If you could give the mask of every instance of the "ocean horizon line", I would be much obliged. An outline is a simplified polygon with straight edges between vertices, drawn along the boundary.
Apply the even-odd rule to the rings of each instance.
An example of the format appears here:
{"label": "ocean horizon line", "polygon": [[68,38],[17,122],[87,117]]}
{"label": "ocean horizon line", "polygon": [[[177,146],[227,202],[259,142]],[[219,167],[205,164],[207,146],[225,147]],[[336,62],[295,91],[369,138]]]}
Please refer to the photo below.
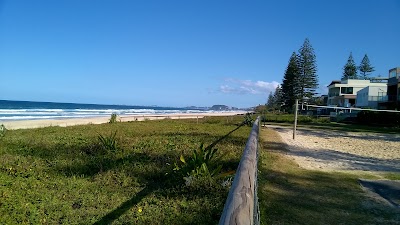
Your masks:
{"label": "ocean horizon line", "polygon": [[[11,102],[30,103],[38,103],[55,104],[59,104],[78,105],[99,106],[114,106],[133,107],[138,107],[157,108],[178,108],[176,109],[183,108],[188,108],[192,107],[201,108],[208,108],[210,107],[198,106],[185,106],[181,107],[175,106],[170,106],[150,105],[143,105],[125,104],[121,104],[101,103],[88,103],[82,102],[84,103],[74,102],[64,102],[50,101],[22,100],[21,100],[20,100],[0,99],[0,102]],[[2,105],[0,104],[0,108]]]}

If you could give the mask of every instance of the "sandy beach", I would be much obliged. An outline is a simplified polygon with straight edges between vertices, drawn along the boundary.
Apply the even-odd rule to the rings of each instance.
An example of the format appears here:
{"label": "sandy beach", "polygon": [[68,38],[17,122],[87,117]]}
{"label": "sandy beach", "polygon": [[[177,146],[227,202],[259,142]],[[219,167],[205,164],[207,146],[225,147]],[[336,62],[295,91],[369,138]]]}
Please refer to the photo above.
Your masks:
{"label": "sandy beach", "polygon": [[296,140],[292,140],[292,128],[272,125],[267,125],[268,128],[278,132],[286,144],[288,150],[286,154],[291,157],[302,167],[308,169],[313,169],[330,171],[345,170],[353,170],[375,172],[400,172],[400,134],[364,133],[356,132],[334,131],[300,128],[297,130]]}
{"label": "sandy beach", "polygon": [[[0,121],[0,124],[2,124],[8,129],[19,129],[38,128],[52,126],[58,126],[63,127],[76,125],[93,124],[101,124],[106,123],[110,120],[110,116],[106,117],[79,118],[65,119],[58,119],[36,120],[31,120],[9,121]],[[187,119],[202,118],[212,116],[230,116],[247,113],[245,112],[227,112],[205,113],[198,113],[164,114],[156,114],[158,115],[150,114],[122,116],[118,116],[118,121],[122,122],[135,121],[154,120],[167,119]]]}

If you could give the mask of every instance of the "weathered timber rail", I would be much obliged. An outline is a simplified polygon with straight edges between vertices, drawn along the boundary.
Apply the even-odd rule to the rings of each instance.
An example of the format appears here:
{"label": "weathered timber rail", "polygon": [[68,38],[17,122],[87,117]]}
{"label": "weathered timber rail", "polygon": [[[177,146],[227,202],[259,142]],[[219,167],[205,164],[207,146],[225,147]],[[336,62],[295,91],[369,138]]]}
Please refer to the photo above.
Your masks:
{"label": "weathered timber rail", "polygon": [[260,222],[257,192],[257,172],[258,150],[259,124],[259,116],[254,123],[240,162],[226,201],[223,212],[218,225],[256,225]]}

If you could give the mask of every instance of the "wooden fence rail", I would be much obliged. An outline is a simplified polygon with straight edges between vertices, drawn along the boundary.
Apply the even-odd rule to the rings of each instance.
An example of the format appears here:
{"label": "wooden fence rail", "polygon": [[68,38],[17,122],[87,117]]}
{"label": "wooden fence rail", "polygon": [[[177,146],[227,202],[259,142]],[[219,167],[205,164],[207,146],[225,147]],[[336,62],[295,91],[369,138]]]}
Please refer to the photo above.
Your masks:
{"label": "wooden fence rail", "polygon": [[257,193],[257,171],[258,149],[259,125],[259,117],[257,117],[256,121],[255,121],[237,170],[225,204],[224,209],[219,222],[219,225],[245,225],[243,224],[255,225],[259,224],[259,211]]}

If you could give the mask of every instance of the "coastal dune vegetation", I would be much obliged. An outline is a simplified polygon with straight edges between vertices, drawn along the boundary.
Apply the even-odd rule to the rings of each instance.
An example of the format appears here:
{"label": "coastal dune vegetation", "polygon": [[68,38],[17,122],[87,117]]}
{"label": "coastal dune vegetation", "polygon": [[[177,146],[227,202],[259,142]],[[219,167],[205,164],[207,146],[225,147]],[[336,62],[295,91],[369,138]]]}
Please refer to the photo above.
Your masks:
{"label": "coastal dune vegetation", "polygon": [[[213,118],[209,117],[199,120],[169,120],[111,123],[96,125],[82,125],[66,127],[50,127],[34,129],[9,130],[0,140],[0,224],[110,224],[200,224],[216,224],[222,212],[232,179],[232,175],[238,164],[251,128],[247,126],[238,127],[243,121],[243,116],[227,118]],[[218,173],[212,174],[206,179],[196,179],[190,175],[191,171],[182,174],[185,163],[193,159],[194,152],[203,143],[203,150],[218,139],[222,139],[211,148],[213,156],[207,156],[209,169]],[[231,130],[236,130],[225,137]]]}
{"label": "coastal dune vegetation", "polygon": [[[50,127],[35,129],[7,130],[0,139],[0,224],[218,224],[232,181],[250,131],[250,125],[253,119],[249,115],[239,116],[176,120],[169,119],[149,121],[115,122],[96,125],[81,125],[66,127]],[[287,146],[276,131],[263,127],[260,133],[258,173],[258,193],[260,208],[261,224],[400,224],[398,209],[392,208],[366,196],[358,183],[359,178],[377,178],[369,173],[326,172],[301,168],[294,160],[287,156]],[[304,117],[303,125],[312,128],[342,131],[355,130],[364,132],[376,129],[350,125],[343,126],[335,123],[311,121]],[[284,124],[290,117],[265,115],[270,120]],[[398,173],[384,176],[398,178]]]}

